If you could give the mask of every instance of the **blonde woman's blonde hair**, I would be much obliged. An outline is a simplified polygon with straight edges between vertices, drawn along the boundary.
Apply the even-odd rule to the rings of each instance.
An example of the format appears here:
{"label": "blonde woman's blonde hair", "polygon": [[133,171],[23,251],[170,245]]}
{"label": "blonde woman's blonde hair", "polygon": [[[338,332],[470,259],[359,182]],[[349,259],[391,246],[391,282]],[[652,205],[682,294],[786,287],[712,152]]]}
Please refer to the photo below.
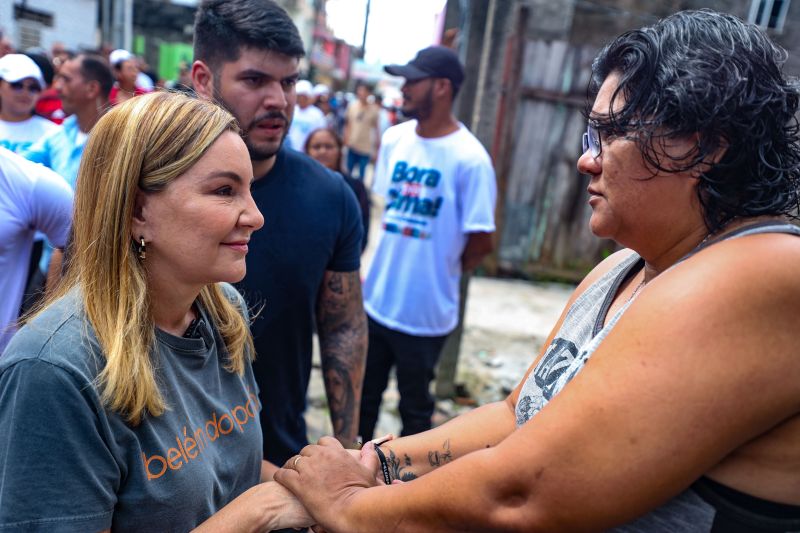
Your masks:
{"label": "blonde woman's blonde hair", "polygon": [[[97,380],[102,399],[108,408],[121,414],[133,425],[138,424],[146,413],[157,417],[167,409],[158,386],[151,357],[155,344],[155,330],[144,262],[140,260],[131,232],[136,195],[139,190],[150,192],[162,190],[196,163],[224,131],[240,132],[235,119],[216,104],[176,93],[158,92],[134,98],[110,110],[93,128],[83,155],[76,186],[73,227],[74,237],[69,251],[70,261],[64,278],[51,297],[51,302],[78,286],[86,316],[107,361]],[[237,306],[228,299],[216,283],[202,288],[198,299],[224,340],[228,351],[226,370],[242,374],[254,351],[248,325]]]}

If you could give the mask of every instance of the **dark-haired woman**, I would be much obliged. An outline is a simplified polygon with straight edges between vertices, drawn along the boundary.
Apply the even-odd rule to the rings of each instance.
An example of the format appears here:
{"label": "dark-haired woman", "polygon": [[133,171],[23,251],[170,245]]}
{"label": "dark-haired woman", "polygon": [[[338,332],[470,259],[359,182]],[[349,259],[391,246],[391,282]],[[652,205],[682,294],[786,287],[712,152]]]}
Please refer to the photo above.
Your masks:
{"label": "dark-haired woman", "polygon": [[[783,76],[779,66],[785,55],[756,28],[728,15],[703,11],[678,13],[652,26],[622,35],[602,51],[594,63],[591,90],[594,100],[578,169],[590,177],[591,230],[600,237],[611,238],[628,248],[605,260],[580,284],[531,369],[506,401],[482,407],[423,434],[364,447],[361,465],[330,438],[308,447],[275,475],[328,531],[580,531],[683,532],[800,531],[800,359],[797,348],[800,325],[800,230],[785,219],[797,210],[800,157],[797,121],[798,87]],[[388,482],[418,478],[406,483],[377,487],[375,474]]]}
{"label": "dark-haired woman", "polygon": [[352,178],[344,171],[342,163],[343,153],[343,141],[334,130],[327,128],[320,128],[311,132],[306,141],[304,149],[308,155],[322,164],[327,168],[341,174],[356,196],[361,210],[364,232],[361,249],[362,254],[367,245],[370,216],[370,206],[368,192],[362,181]]}

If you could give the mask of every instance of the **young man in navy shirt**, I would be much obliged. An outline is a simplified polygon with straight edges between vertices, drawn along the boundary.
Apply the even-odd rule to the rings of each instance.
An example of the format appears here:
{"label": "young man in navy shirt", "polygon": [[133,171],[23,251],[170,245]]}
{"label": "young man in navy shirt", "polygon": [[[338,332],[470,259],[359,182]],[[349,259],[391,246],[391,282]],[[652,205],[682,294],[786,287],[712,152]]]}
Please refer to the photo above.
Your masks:
{"label": "young man in navy shirt", "polygon": [[260,415],[264,438],[264,458],[280,466],[308,442],[303,414],[311,366],[313,325],[319,334],[323,372],[335,437],[348,446],[356,439],[367,339],[359,273],[360,244],[363,230],[356,198],[343,179],[305,155],[283,146],[295,106],[299,59],[305,51],[296,27],[283,9],[270,0],[207,0],[199,7],[195,24],[193,83],[198,96],[217,101],[237,118],[249,151],[255,178],[251,192],[265,219],[265,226],[250,239],[246,277],[238,287],[257,315],[252,325],[256,351],[254,368],[263,408]]}

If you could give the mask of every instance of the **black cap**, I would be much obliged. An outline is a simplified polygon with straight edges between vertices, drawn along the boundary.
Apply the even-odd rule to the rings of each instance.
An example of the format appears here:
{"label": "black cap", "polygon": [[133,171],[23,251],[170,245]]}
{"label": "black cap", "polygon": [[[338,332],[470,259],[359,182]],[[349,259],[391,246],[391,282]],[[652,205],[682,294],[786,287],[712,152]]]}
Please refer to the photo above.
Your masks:
{"label": "black cap", "polygon": [[415,58],[405,65],[389,65],[383,68],[389,74],[406,78],[409,81],[415,81],[427,78],[445,78],[451,81],[454,91],[458,90],[464,78],[464,70],[455,52],[448,48],[441,46],[431,46],[418,52]]}

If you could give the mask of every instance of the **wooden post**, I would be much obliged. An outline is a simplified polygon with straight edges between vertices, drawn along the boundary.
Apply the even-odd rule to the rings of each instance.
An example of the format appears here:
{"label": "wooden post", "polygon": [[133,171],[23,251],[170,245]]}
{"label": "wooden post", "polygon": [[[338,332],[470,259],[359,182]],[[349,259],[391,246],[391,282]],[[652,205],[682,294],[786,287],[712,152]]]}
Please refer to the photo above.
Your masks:
{"label": "wooden post", "polygon": [[437,397],[443,399],[455,397],[455,380],[459,355],[460,351],[469,281],[472,275],[468,274],[464,274],[461,278],[460,285],[460,294],[459,319],[457,327],[448,337],[438,363],[435,394]]}
{"label": "wooden post", "polygon": [[[459,96],[457,115],[462,122],[471,126],[472,132],[488,149],[496,132],[495,120],[498,113],[502,119],[504,109],[493,110],[508,89],[506,85],[510,76],[507,71],[518,61],[517,56],[520,52],[515,45],[517,41],[512,39],[511,46],[507,43],[509,31],[520,41],[524,33],[518,24],[511,24],[511,14],[517,10],[515,0],[492,0],[486,1],[466,2],[466,31],[461,34],[467,38],[462,46],[465,53],[461,58],[467,66],[467,78]],[[455,394],[455,379],[461,344],[470,274],[462,275],[460,286],[460,302],[458,326],[448,337],[439,361],[435,393],[438,398],[452,398]],[[485,263],[491,269],[494,262],[492,256],[486,258]],[[503,191],[498,187],[498,201],[502,202]],[[505,72],[503,83],[499,84],[496,80]],[[499,230],[501,223],[496,217],[495,223]],[[498,162],[495,158],[494,165],[497,174]],[[500,242],[496,231],[495,243]],[[498,186],[503,183],[498,175]],[[481,26],[475,21],[484,21]],[[503,63],[497,60],[504,57]]]}

